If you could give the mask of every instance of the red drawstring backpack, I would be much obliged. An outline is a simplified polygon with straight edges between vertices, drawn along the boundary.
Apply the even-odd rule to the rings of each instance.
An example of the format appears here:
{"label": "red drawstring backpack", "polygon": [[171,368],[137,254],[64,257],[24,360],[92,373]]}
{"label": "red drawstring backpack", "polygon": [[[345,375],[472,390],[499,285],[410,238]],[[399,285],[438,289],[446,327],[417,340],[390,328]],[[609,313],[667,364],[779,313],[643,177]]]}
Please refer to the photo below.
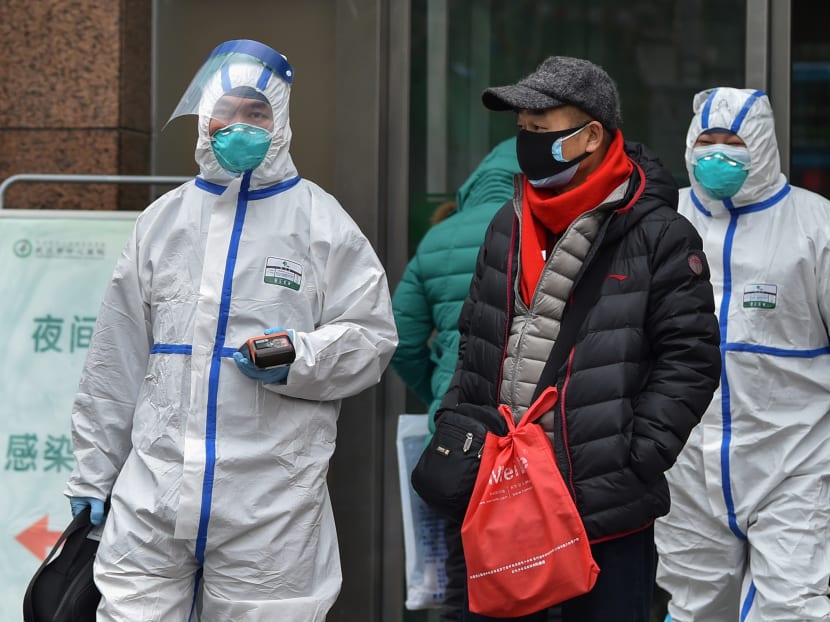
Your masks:
{"label": "red drawstring backpack", "polygon": [[468,576],[467,581],[470,612],[493,617],[517,617],[537,612],[590,591],[594,586],[599,570],[593,558],[582,521],[556,463],[551,445],[544,431],[534,421],[554,406],[558,397],[556,387],[549,387],[535,400],[516,426],[509,406],[498,406],[510,430],[505,437],[487,433],[478,475],[461,531]]}

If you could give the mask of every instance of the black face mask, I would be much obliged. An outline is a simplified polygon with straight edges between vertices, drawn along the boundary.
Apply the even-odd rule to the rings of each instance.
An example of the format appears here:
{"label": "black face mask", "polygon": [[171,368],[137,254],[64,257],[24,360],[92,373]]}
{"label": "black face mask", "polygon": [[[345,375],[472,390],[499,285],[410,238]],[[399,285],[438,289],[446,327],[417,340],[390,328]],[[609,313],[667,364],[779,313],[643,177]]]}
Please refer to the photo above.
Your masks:
{"label": "black face mask", "polygon": [[563,161],[557,157],[562,158],[561,141],[586,127],[588,122],[580,126],[559,131],[543,132],[532,132],[525,130],[519,130],[516,146],[518,163],[520,168],[530,180],[543,180],[556,175],[576,165],[591,154],[587,151],[571,160]]}

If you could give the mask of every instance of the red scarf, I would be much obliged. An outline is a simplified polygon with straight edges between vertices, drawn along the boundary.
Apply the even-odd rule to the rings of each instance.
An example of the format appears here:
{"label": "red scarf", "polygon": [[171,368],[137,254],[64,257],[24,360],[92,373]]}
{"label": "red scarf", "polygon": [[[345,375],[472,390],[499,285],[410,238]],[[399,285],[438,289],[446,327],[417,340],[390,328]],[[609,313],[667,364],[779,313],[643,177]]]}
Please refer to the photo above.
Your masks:
{"label": "red scarf", "polygon": [[560,236],[578,216],[597,207],[633,173],[633,163],[624,152],[622,132],[618,129],[599,167],[591,173],[581,185],[561,194],[555,194],[546,188],[534,188],[525,177],[523,183],[522,218],[520,244],[521,259],[520,292],[525,304],[530,304],[534,291],[546,262],[541,253],[547,249],[548,232]]}

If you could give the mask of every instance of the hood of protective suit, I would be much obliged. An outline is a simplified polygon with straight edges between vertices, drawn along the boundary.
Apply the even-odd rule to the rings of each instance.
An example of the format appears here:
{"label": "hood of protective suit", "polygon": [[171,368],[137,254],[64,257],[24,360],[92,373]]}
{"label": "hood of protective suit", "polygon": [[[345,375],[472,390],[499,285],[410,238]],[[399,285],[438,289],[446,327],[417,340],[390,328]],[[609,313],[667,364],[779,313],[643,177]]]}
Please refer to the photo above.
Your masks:
{"label": "hood of protective suit", "polygon": [[262,66],[251,62],[241,62],[227,66],[226,80],[223,84],[223,71],[217,71],[205,86],[199,103],[198,126],[198,138],[194,157],[200,168],[200,174],[206,180],[214,183],[225,184],[239,175],[225,170],[216,159],[211,144],[209,129],[211,114],[217,101],[231,89],[242,86],[254,88],[268,99],[273,112],[273,130],[271,143],[263,162],[252,171],[250,188],[269,186],[297,175],[297,171],[289,153],[291,134],[289,122],[289,105],[290,85],[273,72],[264,87],[259,83],[262,73]]}
{"label": "hood of protective suit", "polygon": [[515,174],[520,172],[516,154],[516,137],[511,137],[495,146],[491,151],[481,162],[458,191],[456,200],[458,212],[470,206],[487,205],[495,201],[499,207],[506,201],[502,197],[510,197],[513,193],[513,178]]}
{"label": "hood of protective suit", "polygon": [[[691,186],[697,198],[713,213],[727,209],[730,203],[732,207],[742,207],[760,202],[771,197],[786,184],[786,177],[781,173],[780,159],[775,132],[773,113],[768,97],[763,91],[722,87],[701,91],[693,99],[694,115],[687,134],[685,156]],[[748,176],[737,193],[725,202],[710,198],[695,178],[692,152],[695,142],[702,133],[716,128],[730,131],[741,138],[749,150],[751,161]]]}

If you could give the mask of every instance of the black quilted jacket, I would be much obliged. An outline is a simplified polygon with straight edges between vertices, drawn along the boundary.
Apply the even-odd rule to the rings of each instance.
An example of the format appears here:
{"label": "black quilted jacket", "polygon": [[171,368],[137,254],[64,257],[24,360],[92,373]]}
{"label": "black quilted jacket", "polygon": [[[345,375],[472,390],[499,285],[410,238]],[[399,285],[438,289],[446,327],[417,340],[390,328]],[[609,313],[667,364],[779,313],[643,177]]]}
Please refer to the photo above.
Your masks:
{"label": "black quilted jacket", "polygon": [[[594,246],[614,245],[613,258],[597,302],[588,313],[569,356],[558,372],[559,402],[546,427],[553,439],[559,467],[581,513],[589,538],[595,542],[641,529],[669,510],[669,495],[664,472],[672,465],[712,397],[720,376],[719,333],[708,269],[699,236],[690,223],[676,212],[677,188],[669,173],[643,146],[626,143],[626,152],[637,164],[630,196],[644,183],[641,196],[629,209],[614,212]],[[461,402],[497,404],[507,324],[511,318],[517,273],[518,221],[511,201],[493,218],[479,255],[476,272],[459,320],[461,339],[458,367],[437,415]],[[588,269],[597,248],[590,252],[583,270]],[[508,283],[507,265],[513,266]]]}

